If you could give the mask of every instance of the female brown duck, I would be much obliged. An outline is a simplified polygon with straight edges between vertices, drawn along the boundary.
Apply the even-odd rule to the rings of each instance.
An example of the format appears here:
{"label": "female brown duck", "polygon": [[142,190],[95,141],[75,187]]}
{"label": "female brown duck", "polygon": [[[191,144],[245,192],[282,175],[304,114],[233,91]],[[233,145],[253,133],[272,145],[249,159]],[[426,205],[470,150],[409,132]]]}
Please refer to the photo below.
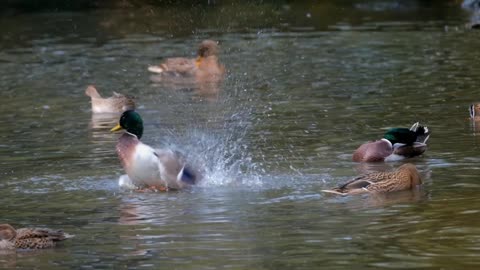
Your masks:
{"label": "female brown duck", "polygon": [[223,65],[218,62],[218,45],[216,41],[210,40],[205,40],[200,43],[196,58],[185,58],[181,57],[169,58],[159,65],[148,67],[148,70],[153,73],[161,75],[170,79],[176,79],[194,78],[198,82],[206,82],[222,80],[225,73],[225,69]]}
{"label": "female brown duck", "polygon": [[414,164],[408,163],[399,167],[396,171],[390,172],[384,172],[370,173],[356,178],[346,183],[339,186],[339,187],[328,190],[321,190],[324,192],[342,195],[369,193],[379,193],[392,192],[412,189],[421,184],[420,174]]}
{"label": "female brown duck", "polygon": [[92,113],[121,113],[127,110],[135,109],[135,104],[134,97],[128,95],[124,95],[114,92],[113,91],[113,96],[106,98],[102,98],[95,87],[93,85],[89,85],[85,91],[85,94],[91,98]]}
{"label": "female brown duck", "polygon": [[50,248],[55,246],[57,242],[73,237],[73,235],[67,234],[60,230],[55,230],[35,228],[23,228],[15,230],[11,225],[7,224],[0,224],[0,250],[17,249],[35,249]]}

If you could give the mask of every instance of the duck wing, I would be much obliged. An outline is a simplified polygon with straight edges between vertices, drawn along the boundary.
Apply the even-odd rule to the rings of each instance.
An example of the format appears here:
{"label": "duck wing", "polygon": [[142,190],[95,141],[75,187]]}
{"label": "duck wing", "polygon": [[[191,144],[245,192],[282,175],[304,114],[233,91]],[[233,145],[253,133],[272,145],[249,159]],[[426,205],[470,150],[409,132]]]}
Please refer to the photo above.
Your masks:
{"label": "duck wing", "polygon": [[428,127],[420,125],[419,122],[415,122],[410,129],[410,131],[414,132],[416,136],[415,143],[419,143],[426,144],[427,140],[428,140],[430,135],[430,131],[428,128]]}
{"label": "duck wing", "polygon": [[160,73],[173,76],[178,76],[193,75],[196,68],[195,61],[194,59],[184,58],[170,58],[165,60],[164,62],[157,66],[152,66],[147,69],[153,73]]}
{"label": "duck wing", "polygon": [[424,143],[416,142],[412,145],[403,145],[395,148],[394,153],[401,156],[409,157],[413,157],[418,156],[422,154],[426,151],[427,147],[428,146]]}
{"label": "duck wing", "polygon": [[74,236],[65,233],[61,230],[42,229],[36,228],[23,228],[17,230],[17,236],[15,242],[15,247],[23,249],[37,249],[55,247],[56,242],[64,240]]}
{"label": "duck wing", "polygon": [[189,185],[195,185],[200,178],[199,176],[200,174],[189,165],[187,164],[186,159],[180,152],[167,149],[156,149],[155,153],[158,158],[159,162],[160,174],[161,178],[167,183],[169,188],[176,189],[180,189],[185,187]]}
{"label": "duck wing", "polygon": [[375,141],[369,142],[362,145],[354,152],[353,157],[353,161],[360,162],[375,162],[384,161],[384,159],[393,153],[393,149],[390,143],[386,141],[382,140]]}

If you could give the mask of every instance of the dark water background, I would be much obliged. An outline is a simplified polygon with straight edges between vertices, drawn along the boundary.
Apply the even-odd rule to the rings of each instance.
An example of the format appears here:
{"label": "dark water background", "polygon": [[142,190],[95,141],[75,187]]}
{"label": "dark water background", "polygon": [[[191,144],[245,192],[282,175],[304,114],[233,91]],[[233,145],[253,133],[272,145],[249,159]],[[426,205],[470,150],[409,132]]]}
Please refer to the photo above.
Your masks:
{"label": "dark water background", "polygon": [[[179,2],[181,3],[110,1],[81,1],[71,5],[50,1],[43,6],[31,1],[8,1],[0,5],[0,222],[21,226],[61,228],[77,237],[54,250],[0,255],[0,268],[51,269],[311,269],[323,267],[327,269],[407,268],[416,269],[478,269],[480,265],[480,196],[479,135],[475,124],[467,120],[469,103],[480,100],[480,32],[464,28],[472,15],[456,1],[250,1]],[[113,149],[118,135],[107,132],[116,120],[93,118],[84,89],[94,83],[101,93],[122,92],[137,96],[145,125],[144,142],[155,146],[172,145],[207,161],[208,179],[192,191],[145,195],[119,189],[117,179],[123,173]],[[409,126],[418,120],[433,130],[425,156],[411,160],[421,170],[425,184],[420,191],[381,196],[338,198],[324,195],[320,191],[368,170],[390,170],[403,163],[364,166],[350,161],[351,154],[360,143],[379,138],[388,127]],[[199,89],[150,83],[147,66],[172,56],[193,56],[198,42],[208,37],[221,43],[220,58],[230,72],[217,94]]]}

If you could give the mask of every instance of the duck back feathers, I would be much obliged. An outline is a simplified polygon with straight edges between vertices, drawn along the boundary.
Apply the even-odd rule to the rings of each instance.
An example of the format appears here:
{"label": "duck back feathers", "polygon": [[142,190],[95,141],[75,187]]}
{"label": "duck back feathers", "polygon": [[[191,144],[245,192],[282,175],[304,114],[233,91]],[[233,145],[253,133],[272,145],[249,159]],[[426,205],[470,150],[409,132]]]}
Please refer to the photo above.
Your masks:
{"label": "duck back feathers", "polygon": [[[16,230],[8,224],[0,224],[0,248],[1,247],[9,249],[37,249],[50,248],[55,246],[57,242],[65,240],[75,236],[64,233],[62,230],[54,230],[43,228],[23,228]],[[2,241],[4,245],[1,245]]]}
{"label": "duck back feathers", "polygon": [[412,125],[411,129],[403,128],[392,128],[388,130],[385,134],[383,138],[387,139],[393,144],[399,143],[406,145],[411,145],[417,142],[424,143],[428,140],[430,133],[426,126],[422,126],[417,122]]}
{"label": "duck back feathers", "polygon": [[121,113],[127,110],[132,110],[136,107],[135,103],[135,99],[133,96],[120,94],[114,91],[112,96],[107,98],[103,98],[98,92],[96,88],[92,85],[89,85],[85,91],[85,94],[91,98],[91,107],[93,113]]}
{"label": "duck back feathers", "polygon": [[324,192],[344,195],[366,193],[379,193],[392,192],[412,189],[421,184],[421,177],[415,165],[408,163],[401,166],[396,170],[392,172],[380,172],[372,173],[360,176],[336,188],[329,190],[323,190]]}

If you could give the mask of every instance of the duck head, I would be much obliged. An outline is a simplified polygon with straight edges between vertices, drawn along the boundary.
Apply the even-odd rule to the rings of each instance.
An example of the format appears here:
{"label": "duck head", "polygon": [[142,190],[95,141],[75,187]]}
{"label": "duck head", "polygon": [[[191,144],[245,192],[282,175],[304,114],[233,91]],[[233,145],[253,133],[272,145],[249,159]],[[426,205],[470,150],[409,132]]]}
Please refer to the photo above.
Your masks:
{"label": "duck head", "polygon": [[197,56],[196,63],[197,67],[199,66],[203,59],[204,59],[210,56],[214,56],[218,54],[218,44],[216,41],[210,40],[205,40],[200,43],[197,53],[198,57]]}
{"label": "duck head", "polygon": [[11,225],[7,224],[0,224],[0,240],[5,240],[9,241],[15,238],[17,233],[16,232],[16,231]]}
{"label": "duck head", "polygon": [[403,165],[398,168],[398,171],[402,172],[408,175],[409,175],[411,183],[411,188],[412,188],[418,185],[422,184],[422,181],[419,173],[415,165],[411,164],[412,163],[408,163]]}
{"label": "duck head", "polygon": [[115,127],[111,129],[112,132],[120,130],[125,130],[129,133],[134,135],[139,139],[142,137],[143,133],[143,121],[141,117],[136,111],[132,110],[128,110],[124,112],[123,112],[120,118],[119,122]]}
{"label": "duck head", "polygon": [[401,143],[403,144],[410,145],[414,143],[416,139],[416,137],[415,133],[406,128],[391,128],[384,134],[383,138],[388,140],[389,141],[394,145],[397,143]]}

